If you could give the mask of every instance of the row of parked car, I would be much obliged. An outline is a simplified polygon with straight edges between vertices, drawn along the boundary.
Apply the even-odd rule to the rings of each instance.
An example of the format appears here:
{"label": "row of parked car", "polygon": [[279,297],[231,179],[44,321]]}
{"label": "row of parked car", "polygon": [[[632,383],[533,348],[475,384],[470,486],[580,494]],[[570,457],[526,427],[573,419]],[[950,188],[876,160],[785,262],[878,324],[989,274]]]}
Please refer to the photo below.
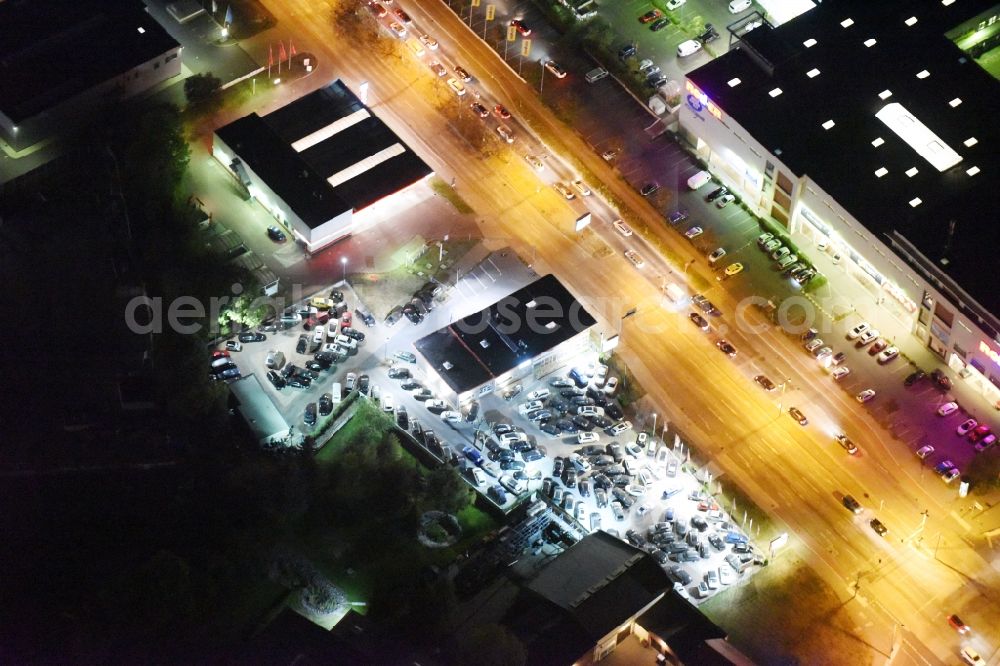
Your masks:
{"label": "row of parked car", "polygon": [[390,310],[385,319],[385,325],[394,326],[399,320],[405,317],[415,325],[421,323],[429,312],[434,309],[437,300],[443,293],[443,288],[438,282],[428,282],[415,291],[410,301],[403,305],[397,305]]}
{"label": "row of parked car", "polygon": [[791,277],[798,284],[804,286],[818,274],[815,268],[802,261],[773,234],[766,232],[759,235],[757,239],[757,245],[760,250],[769,254],[774,262],[775,270],[781,270],[785,276]]}

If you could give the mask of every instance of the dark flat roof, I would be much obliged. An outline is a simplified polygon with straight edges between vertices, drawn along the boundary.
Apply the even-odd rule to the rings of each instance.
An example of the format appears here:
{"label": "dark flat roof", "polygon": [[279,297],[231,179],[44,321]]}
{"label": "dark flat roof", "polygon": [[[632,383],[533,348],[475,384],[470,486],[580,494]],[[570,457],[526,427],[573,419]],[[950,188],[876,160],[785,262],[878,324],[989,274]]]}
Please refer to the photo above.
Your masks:
{"label": "dark flat roof", "polygon": [[484,309],[417,340],[415,346],[451,388],[459,393],[473,389],[540,355],[594,325],[596,321],[553,274],[542,277]]}
{"label": "dark flat roof", "polygon": [[568,612],[583,629],[593,642],[598,640],[649,604],[672,585],[662,568],[646,553],[603,531],[599,530],[587,536],[562,553],[536,575],[526,587],[544,599]]}
{"label": "dark flat roof", "polygon": [[[431,169],[383,122],[370,113],[366,106],[340,81],[338,80],[264,116],[252,114],[216,130],[216,134],[312,229],[349,210],[358,211],[432,173]],[[373,155],[398,145],[397,153],[332,185],[327,179]],[[321,135],[324,129],[355,113],[359,114],[357,122],[328,136]],[[314,144],[297,148],[292,144],[319,132]]]}
{"label": "dark flat roof", "polygon": [[[796,174],[807,175],[875,235],[900,234],[991,313],[1000,313],[1000,295],[983,269],[995,264],[995,248],[1000,237],[996,225],[1000,156],[1000,96],[997,82],[944,34],[966,37],[962,45],[979,41],[967,35],[979,23],[979,15],[995,6],[994,0],[963,0],[946,7],[940,1],[915,3],[903,0],[856,2],[829,0],[776,29],[761,28],[747,34],[741,46],[688,74],[691,81]],[[921,156],[875,115],[880,109],[897,102],[963,158],[943,173]],[[828,130],[821,125],[830,119],[836,124]],[[768,94],[777,87],[783,92],[773,98]],[[965,173],[974,166],[980,170],[976,176]],[[878,96],[885,90],[893,93],[885,100]],[[817,41],[811,48],[803,45],[809,38]],[[875,176],[880,167],[888,171],[883,177]],[[879,137],[885,142],[877,147],[871,143]],[[921,79],[916,75],[925,70],[931,75]],[[910,202],[918,197],[923,203],[914,207]],[[910,26],[905,22],[911,17],[918,19]],[[926,267],[914,266],[926,275]],[[727,84],[738,77],[739,85]],[[816,211],[830,217],[831,211]]]}
{"label": "dark flat roof", "polygon": [[140,0],[7,0],[0,3],[0,108],[13,122],[22,122],[94,86],[180,46],[145,10]]}

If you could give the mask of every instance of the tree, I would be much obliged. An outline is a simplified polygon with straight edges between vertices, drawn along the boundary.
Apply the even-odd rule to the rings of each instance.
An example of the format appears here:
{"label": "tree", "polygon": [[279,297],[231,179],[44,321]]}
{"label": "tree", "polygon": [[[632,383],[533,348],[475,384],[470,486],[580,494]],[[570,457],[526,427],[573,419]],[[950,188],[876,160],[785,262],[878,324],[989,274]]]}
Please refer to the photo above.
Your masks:
{"label": "tree", "polygon": [[186,79],[184,83],[184,90],[189,107],[201,111],[211,111],[218,107],[221,102],[221,98],[218,94],[221,86],[221,80],[209,73],[196,74]]}
{"label": "tree", "polygon": [[526,650],[524,644],[504,626],[497,624],[484,624],[461,635],[455,651],[455,663],[460,664],[474,663],[478,666],[520,666],[526,663]]}
{"label": "tree", "polygon": [[470,490],[467,484],[463,481],[453,467],[440,467],[428,473],[424,504],[426,509],[436,509],[456,515],[470,503]]}

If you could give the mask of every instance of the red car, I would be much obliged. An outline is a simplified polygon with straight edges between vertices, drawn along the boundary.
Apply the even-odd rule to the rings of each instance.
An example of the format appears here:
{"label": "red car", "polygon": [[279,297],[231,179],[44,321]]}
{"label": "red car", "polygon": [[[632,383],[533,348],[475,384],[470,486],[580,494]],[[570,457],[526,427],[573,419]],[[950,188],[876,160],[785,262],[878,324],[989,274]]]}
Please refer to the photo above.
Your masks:
{"label": "red car", "polygon": [[505,119],[510,119],[511,115],[507,109],[503,105],[497,104],[494,108],[493,112],[498,118]]}
{"label": "red car", "polygon": [[967,435],[970,442],[975,443],[983,439],[991,433],[991,427],[987,425],[979,425]]}
{"label": "red car", "polygon": [[639,22],[643,24],[651,23],[652,22],[663,17],[663,15],[661,11],[657,9],[654,9],[647,12],[639,17]]}
{"label": "red car", "polygon": [[341,317],[340,322],[341,327],[348,327],[352,326],[352,315],[350,311],[345,311]]}
{"label": "red car", "polygon": [[948,623],[961,634],[965,634],[971,631],[970,627],[963,622],[960,617],[955,614],[951,614],[953,615],[948,616]]}
{"label": "red car", "polygon": [[393,13],[398,19],[398,20],[405,24],[409,24],[413,21],[406,12],[400,8],[393,9]]}
{"label": "red car", "polygon": [[510,22],[510,26],[514,27],[521,35],[526,37],[530,35],[532,31],[521,19],[515,19]]}
{"label": "red car", "polygon": [[376,17],[381,18],[386,16],[387,12],[386,8],[377,2],[373,0],[367,4],[369,9]]}
{"label": "red car", "polygon": [[870,356],[875,356],[883,350],[889,345],[888,341],[884,338],[879,338],[869,347],[868,352]]}
{"label": "red car", "polygon": [[213,360],[226,357],[230,357],[230,352],[223,350],[217,350],[212,352],[211,357]]}

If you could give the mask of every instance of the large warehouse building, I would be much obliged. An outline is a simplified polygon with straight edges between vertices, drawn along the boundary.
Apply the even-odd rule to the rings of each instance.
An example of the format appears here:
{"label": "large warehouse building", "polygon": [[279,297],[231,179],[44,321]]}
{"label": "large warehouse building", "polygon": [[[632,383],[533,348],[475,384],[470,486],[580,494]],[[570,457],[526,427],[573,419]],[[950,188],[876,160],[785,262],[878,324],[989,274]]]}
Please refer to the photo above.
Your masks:
{"label": "large warehouse building", "polygon": [[9,0],[0,4],[0,138],[16,151],[87,124],[102,113],[114,113],[114,104],[149,90],[181,72],[180,45],[148,14],[139,0],[119,0],[115,2],[99,0]]}
{"label": "large warehouse building", "polygon": [[463,318],[416,341],[420,364],[426,367],[428,378],[440,378],[434,392],[461,405],[479,396],[498,391],[528,376],[541,377],[564,365],[568,360],[591,347],[590,333],[596,321],[554,275],[546,275],[510,294],[480,311]]}
{"label": "large warehouse building", "polygon": [[433,171],[390,128],[372,114],[356,95],[338,80],[265,116],[254,113],[218,129],[215,134],[213,153],[258,202],[313,253],[350,234],[370,216],[379,214],[376,204],[428,177]]}
{"label": "large warehouse building", "polygon": [[777,28],[748,32],[731,51],[688,74],[686,103],[680,110],[680,132],[712,170],[758,214],[786,226],[801,249],[839,255],[853,290],[870,298],[897,330],[881,331],[891,337],[914,336],[990,402],[1000,407],[1000,298],[993,269],[1000,232],[995,222],[1000,208],[998,83],[974,59],[997,44],[1000,33],[1000,5],[974,0],[917,3],[887,0],[863,3],[825,2]]}

